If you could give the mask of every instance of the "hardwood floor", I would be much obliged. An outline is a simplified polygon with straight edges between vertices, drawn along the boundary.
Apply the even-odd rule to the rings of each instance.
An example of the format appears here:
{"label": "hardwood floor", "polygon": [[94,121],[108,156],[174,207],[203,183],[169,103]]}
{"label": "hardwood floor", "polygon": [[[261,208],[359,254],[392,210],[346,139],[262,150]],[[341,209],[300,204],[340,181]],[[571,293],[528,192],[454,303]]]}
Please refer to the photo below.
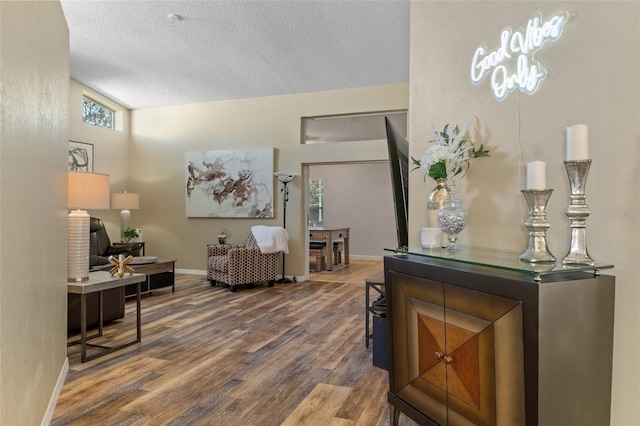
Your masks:
{"label": "hardwood floor", "polygon": [[[210,287],[204,276],[180,275],[176,276],[176,291],[157,290],[142,299],[142,342],[84,364],[80,363],[78,346],[68,348],[70,369],[55,410],[51,425],[389,425],[389,417],[386,399],[388,373],[372,365],[372,349],[364,346],[364,278],[383,268],[380,261],[353,261],[350,265],[330,273],[314,273],[309,282],[277,285],[272,288],[262,285],[232,293],[227,288]],[[128,300],[126,318],[105,327],[105,336],[95,340],[109,345],[111,337],[118,341],[132,338],[135,332],[135,303]],[[416,424],[401,414],[400,425]]]}

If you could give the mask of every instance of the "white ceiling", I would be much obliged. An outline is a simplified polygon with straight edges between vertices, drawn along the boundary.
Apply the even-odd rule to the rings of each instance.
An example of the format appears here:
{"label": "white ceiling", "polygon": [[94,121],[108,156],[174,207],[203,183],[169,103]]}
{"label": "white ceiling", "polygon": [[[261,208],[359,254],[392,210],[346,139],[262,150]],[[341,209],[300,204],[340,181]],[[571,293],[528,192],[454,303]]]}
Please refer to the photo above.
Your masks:
{"label": "white ceiling", "polygon": [[[409,82],[409,2],[405,0],[336,1],[270,0],[185,1],[105,0],[61,0],[69,28],[71,77],[130,109],[360,87]],[[172,22],[171,14],[178,15],[182,18]]]}

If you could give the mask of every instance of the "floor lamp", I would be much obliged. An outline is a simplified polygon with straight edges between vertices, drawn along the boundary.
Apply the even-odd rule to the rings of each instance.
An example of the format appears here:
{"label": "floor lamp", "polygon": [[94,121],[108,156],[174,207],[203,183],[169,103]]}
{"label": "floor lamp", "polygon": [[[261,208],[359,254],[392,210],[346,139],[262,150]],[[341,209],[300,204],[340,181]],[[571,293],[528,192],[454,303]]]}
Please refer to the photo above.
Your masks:
{"label": "floor lamp", "polygon": [[68,282],[79,282],[88,280],[89,276],[90,256],[90,216],[86,210],[109,209],[110,175],[95,173],[70,171],[68,175],[68,208],[73,209],[68,216]]}
{"label": "floor lamp", "polygon": [[[288,200],[289,194],[288,183],[294,180],[297,175],[294,173],[287,173],[277,172],[274,174],[278,181],[283,184],[283,188],[281,190],[283,197],[283,228],[287,229],[286,228],[286,208]],[[286,256],[283,252],[282,267],[282,279],[275,281],[278,283],[291,283],[292,281],[285,277],[285,258]]]}
{"label": "floor lamp", "polygon": [[121,241],[125,243],[126,239],[123,234],[129,227],[129,222],[131,214],[130,210],[139,209],[139,194],[135,193],[129,193],[125,191],[124,193],[112,193],[111,205],[112,209],[121,209]]}

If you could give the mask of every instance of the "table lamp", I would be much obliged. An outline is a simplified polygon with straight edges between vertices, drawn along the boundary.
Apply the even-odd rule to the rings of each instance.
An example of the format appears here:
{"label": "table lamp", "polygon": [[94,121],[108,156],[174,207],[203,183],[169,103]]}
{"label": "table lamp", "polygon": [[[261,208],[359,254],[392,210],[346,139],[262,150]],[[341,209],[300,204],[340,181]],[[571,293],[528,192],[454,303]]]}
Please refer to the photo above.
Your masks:
{"label": "table lamp", "polygon": [[129,193],[125,191],[124,193],[116,193],[112,194],[111,204],[113,209],[121,209],[121,230],[120,234],[121,238],[121,241],[125,241],[123,238],[123,232],[129,228],[129,221],[131,214],[130,210],[139,209],[139,194],[135,193]]}
{"label": "table lamp", "polygon": [[85,209],[109,209],[110,176],[105,174],[73,171],[68,171],[68,208],[73,209],[68,216],[68,282],[78,282],[88,280],[90,261],[90,217]]}

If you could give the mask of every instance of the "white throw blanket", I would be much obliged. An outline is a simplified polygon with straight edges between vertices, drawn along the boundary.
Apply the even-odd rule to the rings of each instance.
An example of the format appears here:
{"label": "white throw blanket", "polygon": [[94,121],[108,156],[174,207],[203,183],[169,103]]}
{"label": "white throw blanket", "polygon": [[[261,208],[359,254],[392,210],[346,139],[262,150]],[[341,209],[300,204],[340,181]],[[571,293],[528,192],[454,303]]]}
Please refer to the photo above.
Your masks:
{"label": "white throw blanket", "polygon": [[283,227],[258,225],[251,228],[251,231],[260,249],[263,254],[282,252],[289,254],[288,243],[288,233]]}

